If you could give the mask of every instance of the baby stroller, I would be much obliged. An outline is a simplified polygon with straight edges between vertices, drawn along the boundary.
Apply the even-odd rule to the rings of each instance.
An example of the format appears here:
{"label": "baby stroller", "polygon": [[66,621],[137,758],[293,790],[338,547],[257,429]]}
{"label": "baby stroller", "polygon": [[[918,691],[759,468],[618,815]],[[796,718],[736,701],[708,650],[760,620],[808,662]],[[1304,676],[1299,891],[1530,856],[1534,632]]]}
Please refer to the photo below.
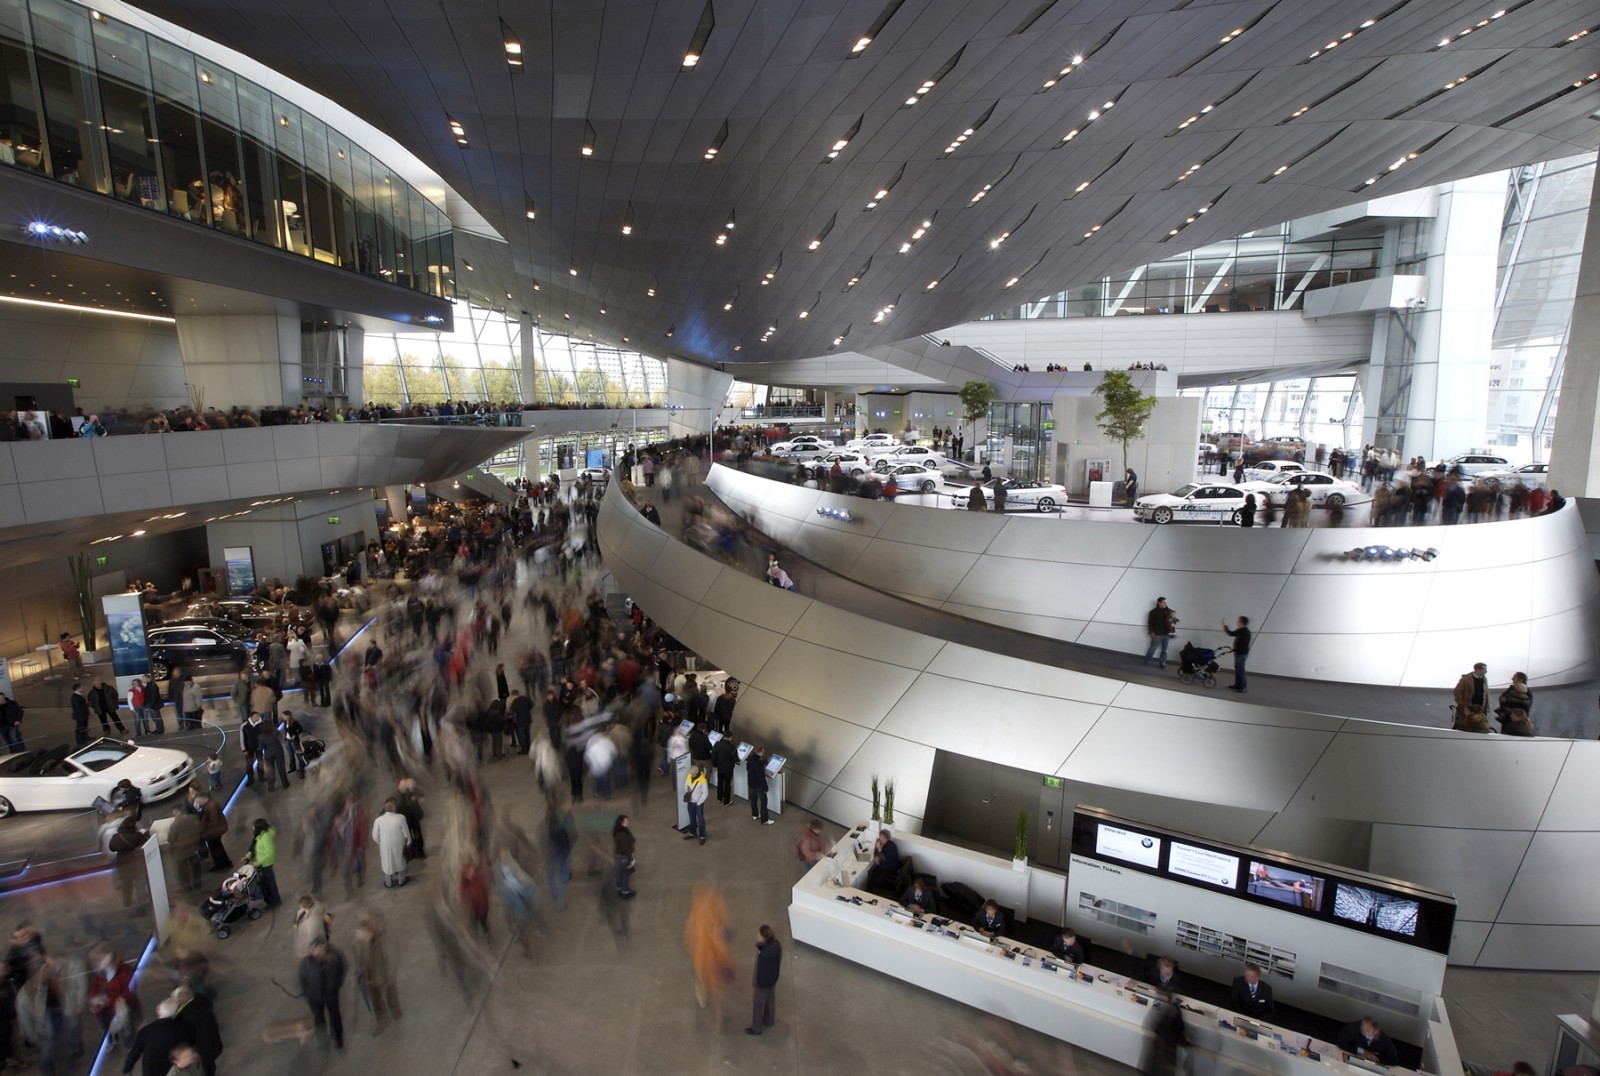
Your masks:
{"label": "baby stroller", "polygon": [[1213,688],[1216,684],[1216,674],[1219,669],[1218,657],[1232,653],[1231,647],[1223,647],[1218,649],[1198,648],[1191,642],[1187,642],[1180,652],[1179,680],[1185,684],[1192,684],[1197,678],[1207,688]]}
{"label": "baby stroller", "polygon": [[199,910],[203,918],[214,926],[216,935],[220,940],[229,937],[232,925],[243,919],[258,920],[264,913],[264,907],[253,906],[261,899],[256,866],[244,864],[224,881],[215,894],[203,902]]}

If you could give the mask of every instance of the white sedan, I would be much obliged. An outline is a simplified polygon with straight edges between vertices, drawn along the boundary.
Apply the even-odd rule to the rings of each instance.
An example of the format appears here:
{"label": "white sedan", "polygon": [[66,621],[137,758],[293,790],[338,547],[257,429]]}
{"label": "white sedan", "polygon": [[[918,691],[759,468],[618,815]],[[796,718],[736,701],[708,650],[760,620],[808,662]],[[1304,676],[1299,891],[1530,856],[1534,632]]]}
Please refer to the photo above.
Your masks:
{"label": "white sedan", "polygon": [[872,469],[873,461],[860,453],[847,451],[829,452],[814,460],[801,464],[809,476],[815,477],[830,474],[834,463],[838,464],[842,473],[856,477],[860,477]]}
{"label": "white sedan", "polygon": [[[1029,480],[995,478],[983,483],[985,501],[992,504],[993,490],[1003,485],[1006,491],[1006,510],[1017,506],[1031,507],[1041,512],[1051,511],[1068,503],[1068,491],[1059,485]],[[957,490],[952,494],[952,502],[957,509],[966,509],[971,492],[971,487]]]}
{"label": "white sedan", "polygon": [[812,442],[804,441],[786,441],[771,446],[770,452],[772,456],[793,459],[816,459],[833,452],[832,448]]}
{"label": "white sedan", "polygon": [[831,440],[812,435],[797,435],[790,438],[790,444],[813,444],[830,449],[834,448],[834,442]]}
{"label": "white sedan", "polygon": [[1492,489],[1511,486],[1519,481],[1527,488],[1544,488],[1547,478],[1549,465],[1544,463],[1535,463],[1512,469],[1499,469],[1480,472],[1472,477],[1474,484],[1482,484]]}
{"label": "white sedan", "polygon": [[1245,469],[1243,473],[1245,478],[1250,481],[1267,481],[1280,474],[1294,472],[1302,472],[1306,469],[1299,463],[1292,460],[1262,460]]}
{"label": "white sedan", "polygon": [[1328,507],[1366,503],[1372,499],[1371,495],[1352,483],[1322,473],[1310,472],[1288,472],[1266,481],[1245,483],[1239,488],[1258,495],[1258,503],[1262,496],[1268,497],[1275,506],[1285,505],[1289,491],[1299,488],[1310,490],[1313,507]]}
{"label": "white sedan", "polygon": [[74,751],[66,745],[10,756],[0,762],[0,818],[19,812],[90,809],[99,797],[108,799],[119,782],[127,778],[140,791],[144,803],[154,802],[181,789],[198,769],[198,762],[183,750],[149,747],[103,737]]}
{"label": "white sedan", "polygon": [[885,433],[871,434],[848,441],[845,447],[850,450],[857,451],[864,451],[871,446],[879,445],[893,447],[897,444],[892,435]]}
{"label": "white sedan", "polygon": [[916,491],[931,493],[942,490],[945,484],[943,476],[936,469],[930,470],[918,463],[905,463],[875,472],[876,476],[885,482],[892,477],[900,490],[905,492]]}
{"label": "white sedan", "polygon": [[1134,506],[1134,516],[1138,521],[1160,524],[1195,521],[1239,523],[1248,490],[1229,484],[1207,484],[1189,483],[1168,494],[1152,494],[1139,497]]}
{"label": "white sedan", "polygon": [[945,461],[944,457],[938,452],[926,446],[914,445],[907,445],[899,448],[890,455],[890,459],[897,462],[914,463],[922,464],[930,468],[941,468]]}

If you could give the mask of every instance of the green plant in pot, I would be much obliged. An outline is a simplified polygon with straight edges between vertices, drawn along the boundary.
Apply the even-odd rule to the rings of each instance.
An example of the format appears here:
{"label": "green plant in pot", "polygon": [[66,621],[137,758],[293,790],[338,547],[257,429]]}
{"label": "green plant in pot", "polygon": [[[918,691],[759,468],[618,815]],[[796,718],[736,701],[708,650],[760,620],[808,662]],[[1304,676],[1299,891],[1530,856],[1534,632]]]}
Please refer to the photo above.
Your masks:
{"label": "green plant in pot", "polygon": [[881,821],[881,805],[879,777],[874,773],[870,778],[871,801],[871,821],[876,822]]}
{"label": "green plant in pot", "polygon": [[1026,860],[1028,853],[1029,829],[1029,813],[1024,810],[1019,810],[1016,819],[1014,858],[1019,861]]}
{"label": "green plant in pot", "polygon": [[895,782],[891,779],[885,783],[884,796],[884,813],[883,822],[885,826],[892,826],[894,822],[894,810]]}

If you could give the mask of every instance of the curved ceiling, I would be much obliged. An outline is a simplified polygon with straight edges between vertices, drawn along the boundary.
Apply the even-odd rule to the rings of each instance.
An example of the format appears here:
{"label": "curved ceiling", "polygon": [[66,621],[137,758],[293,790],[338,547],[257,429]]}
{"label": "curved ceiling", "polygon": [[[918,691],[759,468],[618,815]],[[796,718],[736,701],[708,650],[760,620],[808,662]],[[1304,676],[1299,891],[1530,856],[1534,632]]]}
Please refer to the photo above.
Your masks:
{"label": "curved ceiling", "polygon": [[1599,80],[1593,0],[1322,0],[805,0],[508,0],[470,5],[419,0],[151,0],[142,7],[263,61],[356,112],[426,160],[508,239],[508,246],[464,243],[457,288],[474,299],[534,313],[545,327],[705,361],[786,360],[896,341],[1189,247],[1379,194],[1596,148]]}

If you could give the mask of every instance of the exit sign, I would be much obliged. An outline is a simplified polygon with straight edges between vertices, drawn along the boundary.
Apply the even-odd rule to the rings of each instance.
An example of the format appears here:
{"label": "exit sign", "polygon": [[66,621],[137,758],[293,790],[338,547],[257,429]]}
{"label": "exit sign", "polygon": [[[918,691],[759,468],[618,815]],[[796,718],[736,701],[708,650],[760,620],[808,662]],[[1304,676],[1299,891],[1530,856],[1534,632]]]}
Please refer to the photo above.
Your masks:
{"label": "exit sign", "polygon": [[1063,778],[1052,776],[1043,776],[1043,783],[1045,787],[1054,788],[1064,788],[1065,782]]}
{"label": "exit sign", "polygon": [[68,378],[66,381],[67,387],[76,388],[80,387],[80,379],[76,378]]}
{"label": "exit sign", "polygon": [[106,566],[109,562],[108,556],[101,555],[96,558],[96,566]]}
{"label": "exit sign", "polygon": [[1047,432],[1053,431],[1055,428],[1055,421],[1053,420],[1044,420],[1041,425],[1043,430]]}
{"label": "exit sign", "polygon": [[331,515],[326,518],[329,525],[338,525],[341,521],[341,517],[336,515]]}

